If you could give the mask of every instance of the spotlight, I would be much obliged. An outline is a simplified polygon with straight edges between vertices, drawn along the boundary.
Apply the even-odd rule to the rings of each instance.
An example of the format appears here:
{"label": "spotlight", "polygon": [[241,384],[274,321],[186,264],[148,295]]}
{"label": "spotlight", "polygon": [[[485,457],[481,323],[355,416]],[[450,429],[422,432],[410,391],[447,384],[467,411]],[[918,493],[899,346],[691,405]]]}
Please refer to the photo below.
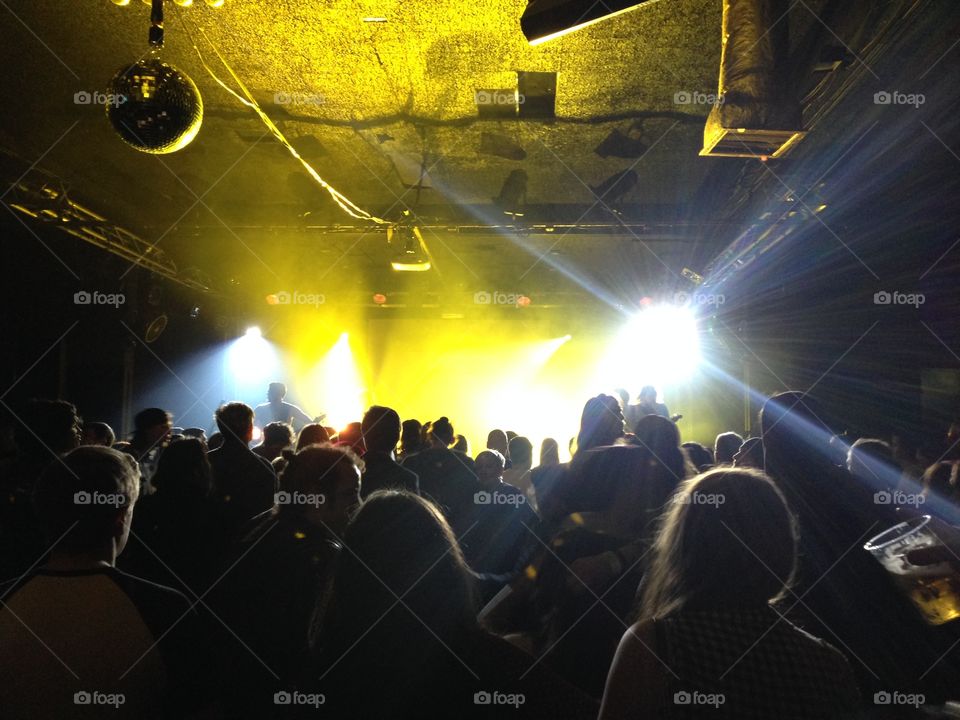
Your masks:
{"label": "spotlight", "polygon": [[600,364],[598,378],[608,387],[632,387],[644,384],[667,385],[686,380],[696,372],[701,360],[697,323],[694,314],[689,308],[663,304],[644,306],[640,312],[633,316],[612,343]]}
{"label": "spotlight", "polygon": [[387,243],[395,247],[395,253],[390,265],[393,270],[403,272],[425,272],[431,269],[430,258],[420,230],[417,226],[403,226],[399,225],[387,227]]}
{"label": "spotlight", "polygon": [[246,329],[245,333],[245,337],[249,337],[256,338],[262,337],[261,329],[257,326],[251,326]]}
{"label": "spotlight", "polygon": [[148,323],[144,335],[144,342],[148,344],[155,342],[162,334],[166,328],[168,323],[168,318],[166,314],[161,313]]}
{"label": "spotlight", "polygon": [[381,293],[375,293],[372,298],[373,302],[378,305],[384,305],[387,301],[387,296]]}
{"label": "spotlight", "polygon": [[[615,16],[625,13],[651,1],[647,0],[606,0],[602,2],[586,3],[581,0],[530,0],[520,20],[521,28],[530,45],[534,46]],[[588,9],[584,11],[584,5],[589,5]]]}

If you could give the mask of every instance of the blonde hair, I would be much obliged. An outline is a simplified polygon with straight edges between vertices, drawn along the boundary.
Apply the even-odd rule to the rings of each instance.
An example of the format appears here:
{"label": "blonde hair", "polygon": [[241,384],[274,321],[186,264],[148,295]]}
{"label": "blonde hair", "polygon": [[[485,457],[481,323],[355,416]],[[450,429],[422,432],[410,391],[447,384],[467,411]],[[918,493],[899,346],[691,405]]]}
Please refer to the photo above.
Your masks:
{"label": "blonde hair", "polygon": [[665,514],[653,548],[653,557],[645,579],[639,619],[658,619],[685,609],[752,608],[778,601],[792,583],[796,568],[798,527],[783,494],[771,479],[761,471],[745,468],[720,468],[703,473],[682,483]]}

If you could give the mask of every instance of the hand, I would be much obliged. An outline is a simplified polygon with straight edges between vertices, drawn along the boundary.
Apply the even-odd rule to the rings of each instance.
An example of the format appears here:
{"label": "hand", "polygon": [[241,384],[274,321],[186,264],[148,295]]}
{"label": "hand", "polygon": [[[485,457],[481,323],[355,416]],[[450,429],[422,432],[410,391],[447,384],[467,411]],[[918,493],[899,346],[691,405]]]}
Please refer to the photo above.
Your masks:
{"label": "hand", "polygon": [[960,529],[932,517],[928,528],[941,541],[942,545],[913,550],[907,553],[906,558],[911,564],[920,566],[946,562],[950,563],[960,573]]}

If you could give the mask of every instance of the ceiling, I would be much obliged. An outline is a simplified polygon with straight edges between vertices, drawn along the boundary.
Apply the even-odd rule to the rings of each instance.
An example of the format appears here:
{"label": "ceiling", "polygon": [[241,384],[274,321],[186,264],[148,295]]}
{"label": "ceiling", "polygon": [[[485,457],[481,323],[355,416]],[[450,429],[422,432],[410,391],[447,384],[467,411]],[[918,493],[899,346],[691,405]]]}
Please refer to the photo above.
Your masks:
{"label": "ceiling", "polygon": [[[663,0],[538,47],[529,47],[519,29],[526,0],[327,0],[315,2],[228,0],[222,8],[168,6],[163,59],[189,73],[200,89],[206,110],[200,134],[186,149],[163,157],[138,153],[119,141],[99,106],[74,104],[75,92],[104,90],[113,73],[146,52],[149,8],[138,0],[123,8],[105,0],[4,2],[3,67],[17,69],[0,76],[0,92],[9,111],[0,118],[0,146],[10,155],[60,178],[73,198],[158,247],[180,268],[198,268],[217,287],[240,285],[259,293],[281,289],[328,293],[419,289],[540,293],[584,292],[622,297],[657,285],[659,276],[677,277],[684,265],[702,269],[734,236],[738,219],[734,198],[756,161],[698,157],[708,105],[677,105],[676,92],[715,92],[720,56],[720,0]],[[363,209],[392,220],[407,208],[420,220],[436,269],[415,279],[390,274],[384,233],[344,214],[249,110],[219,86],[202,67],[190,37],[219,76],[236,88],[214,48],[318,173]],[[515,88],[520,72],[557,72],[556,118],[480,118],[474,94],[480,89]],[[837,4],[823,0],[790,4],[791,51],[809,49],[830,36],[856,38],[858,23],[822,23]],[[527,173],[527,213],[518,232],[494,201],[511,171]],[[636,183],[615,201],[595,202],[606,180],[628,169],[636,173]],[[430,187],[418,190],[402,182],[409,169],[427,168]],[[612,135],[621,139],[620,158],[599,147]]]}

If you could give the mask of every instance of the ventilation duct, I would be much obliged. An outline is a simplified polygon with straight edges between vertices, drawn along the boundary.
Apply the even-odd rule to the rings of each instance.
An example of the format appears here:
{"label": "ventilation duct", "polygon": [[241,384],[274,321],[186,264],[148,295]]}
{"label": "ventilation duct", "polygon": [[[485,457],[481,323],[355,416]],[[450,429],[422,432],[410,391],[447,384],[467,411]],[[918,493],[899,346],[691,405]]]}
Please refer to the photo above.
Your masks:
{"label": "ventilation duct", "polygon": [[787,67],[789,44],[786,0],[723,0],[722,41],[718,101],[711,110],[706,122],[702,156],[753,157],[781,157],[803,137],[800,106],[790,94]]}

